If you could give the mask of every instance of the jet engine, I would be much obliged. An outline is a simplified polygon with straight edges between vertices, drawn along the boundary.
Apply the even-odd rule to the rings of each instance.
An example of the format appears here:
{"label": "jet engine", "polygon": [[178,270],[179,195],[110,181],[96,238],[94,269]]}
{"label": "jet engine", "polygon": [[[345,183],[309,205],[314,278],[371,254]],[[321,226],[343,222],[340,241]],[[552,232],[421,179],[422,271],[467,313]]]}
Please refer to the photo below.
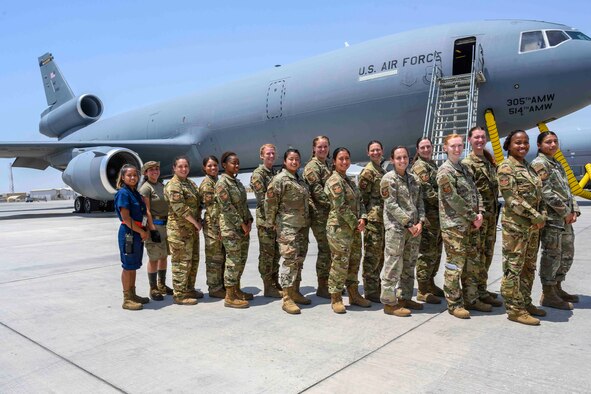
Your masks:
{"label": "jet engine", "polygon": [[83,94],[68,101],[56,108],[51,107],[43,113],[39,125],[39,132],[47,136],[54,138],[64,135],[65,133],[75,131],[92,123],[98,120],[102,114],[103,110],[103,105],[101,100],[96,96],[89,94]]}
{"label": "jet engine", "polygon": [[139,172],[143,163],[139,156],[134,152],[125,148],[102,146],[78,150],[79,154],[74,157],[68,164],[62,175],[62,180],[74,190],[84,196],[98,200],[112,200],[116,190],[117,177],[122,166],[126,164],[130,164],[135,166]]}

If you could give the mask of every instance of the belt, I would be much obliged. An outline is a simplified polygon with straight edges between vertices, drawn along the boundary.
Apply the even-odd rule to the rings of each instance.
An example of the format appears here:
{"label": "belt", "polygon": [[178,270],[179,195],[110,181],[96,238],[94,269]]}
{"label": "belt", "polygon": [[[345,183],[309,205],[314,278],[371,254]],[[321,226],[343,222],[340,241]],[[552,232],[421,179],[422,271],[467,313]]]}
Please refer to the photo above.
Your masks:
{"label": "belt", "polygon": [[[133,223],[139,227],[139,228],[144,229],[143,224],[142,226],[142,222],[138,221],[133,221]],[[123,221],[120,223],[125,224]]]}
{"label": "belt", "polygon": [[153,219],[153,224],[156,225],[166,225],[167,221],[168,220]]}

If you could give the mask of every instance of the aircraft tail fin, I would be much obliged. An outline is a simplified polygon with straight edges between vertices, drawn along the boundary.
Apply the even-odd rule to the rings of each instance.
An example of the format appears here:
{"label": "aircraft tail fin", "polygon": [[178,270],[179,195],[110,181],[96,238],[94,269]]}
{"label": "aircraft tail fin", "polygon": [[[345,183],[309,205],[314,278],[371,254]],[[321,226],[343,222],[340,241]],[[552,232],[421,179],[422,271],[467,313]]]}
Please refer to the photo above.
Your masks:
{"label": "aircraft tail fin", "polygon": [[56,108],[74,98],[74,95],[70,87],[64,78],[56,63],[54,61],[53,55],[50,53],[46,53],[38,58],[42,78],[48,106],[50,111]]}

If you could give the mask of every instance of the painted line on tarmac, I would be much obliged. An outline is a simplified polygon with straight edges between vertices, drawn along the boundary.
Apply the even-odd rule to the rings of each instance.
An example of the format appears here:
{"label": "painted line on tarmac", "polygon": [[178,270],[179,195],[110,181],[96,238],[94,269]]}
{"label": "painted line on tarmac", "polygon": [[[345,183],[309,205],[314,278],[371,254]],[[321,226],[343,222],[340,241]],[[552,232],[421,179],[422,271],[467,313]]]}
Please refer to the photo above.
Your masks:
{"label": "painted line on tarmac", "polygon": [[2,322],[0,322],[0,325],[34,344],[62,360],[80,370],[92,377],[102,382],[116,390],[122,393],[127,393],[126,391],[102,378],[79,365],[45,346],[40,343],[16,330]]}
{"label": "painted line on tarmac", "polygon": [[[445,310],[435,314],[423,322],[403,333],[395,337],[366,354],[339,369],[320,380],[298,392],[303,393],[313,388],[323,382],[334,376],[353,365],[364,359],[368,357],[406,335],[421,327],[429,322],[434,319],[440,316],[445,312],[447,312],[447,307]],[[499,277],[488,285],[491,285],[500,281],[503,277]]]}

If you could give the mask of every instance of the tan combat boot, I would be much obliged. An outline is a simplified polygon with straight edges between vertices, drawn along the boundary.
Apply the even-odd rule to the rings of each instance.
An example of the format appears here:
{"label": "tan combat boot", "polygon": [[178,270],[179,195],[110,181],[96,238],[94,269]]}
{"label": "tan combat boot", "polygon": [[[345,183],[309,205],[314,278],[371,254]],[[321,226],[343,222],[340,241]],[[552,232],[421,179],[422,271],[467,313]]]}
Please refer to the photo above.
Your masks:
{"label": "tan combat boot", "polygon": [[300,287],[300,281],[295,281],[294,284],[294,290],[291,297],[294,302],[301,305],[310,305],[312,301],[308,298],[302,295],[299,289]]}
{"label": "tan combat boot", "polygon": [[245,292],[241,290],[240,280],[235,288],[235,292],[237,297],[242,300],[249,301],[254,299],[254,295],[251,293]]}
{"label": "tan combat boot", "polygon": [[468,304],[466,304],[465,309],[470,310],[474,310],[482,312],[491,312],[492,310],[492,306],[477,299],[474,303]]}
{"label": "tan combat boot", "polygon": [[191,297],[189,298],[200,299],[204,297],[203,291],[202,293],[200,290],[193,288],[194,289],[189,289],[187,292],[187,296]]}
{"label": "tan combat boot", "polygon": [[173,289],[172,289],[165,284],[166,280],[166,270],[158,270],[158,273],[157,286],[159,290],[162,295],[173,295]]}
{"label": "tan combat boot", "polygon": [[530,314],[525,311],[520,312],[508,314],[508,320],[516,322],[527,325],[535,326],[540,325],[540,320],[531,316]]}
{"label": "tan combat boot", "polygon": [[331,296],[331,306],[334,312],[338,314],[343,314],[347,312],[343,303],[341,291],[337,293],[332,293]]}
{"label": "tan combat boot", "polygon": [[224,306],[227,307],[240,309],[249,308],[249,302],[238,297],[235,286],[227,286],[226,289],[226,295],[224,301]]}
{"label": "tan combat boot", "polygon": [[130,290],[132,293],[132,297],[133,301],[134,301],[141,304],[145,304],[149,303],[149,298],[147,297],[141,297],[136,294],[136,290],[135,285],[133,288],[132,286]]}
{"label": "tan combat boot", "polygon": [[429,281],[430,290],[431,291],[429,292],[438,297],[443,297],[445,296],[444,291],[435,284],[434,279],[435,278],[431,278]]}
{"label": "tan combat boot", "polygon": [[418,284],[417,300],[431,304],[440,304],[442,300],[431,293],[430,284],[428,281],[419,281]]}
{"label": "tan combat boot", "polygon": [[318,278],[318,286],[316,294],[317,296],[323,298],[328,299],[332,298],[328,290],[328,278]]}
{"label": "tan combat boot", "polygon": [[144,309],[142,304],[135,301],[134,302],[132,290],[130,289],[131,290],[123,291],[123,295],[124,299],[122,306],[123,309],[132,310],[140,310]]}
{"label": "tan combat boot", "polygon": [[294,290],[293,286],[283,289],[283,302],[282,309],[289,314],[300,314],[301,312],[300,308],[295,303],[292,298],[294,294],[295,290]]}
{"label": "tan combat boot", "polygon": [[173,303],[179,305],[194,305],[198,304],[198,300],[194,298],[190,297],[188,293],[187,293],[183,296],[173,296]]}
{"label": "tan combat boot", "polygon": [[265,278],[263,279],[264,289],[264,297],[275,298],[282,298],[282,296],[278,289],[276,287],[273,278]]}
{"label": "tan combat boot", "polygon": [[482,297],[481,296],[480,301],[486,304],[488,304],[494,307],[501,307],[503,304],[503,302],[494,298],[487,293],[488,294],[484,297]]}
{"label": "tan combat boot", "polygon": [[540,300],[540,305],[544,306],[564,310],[572,310],[573,308],[572,303],[565,301],[557,295],[554,285],[543,285],[543,293]]}
{"label": "tan combat boot", "polygon": [[410,300],[406,300],[401,298],[398,298],[398,304],[402,307],[413,310],[423,310],[424,307],[423,304],[416,302],[411,299]]}
{"label": "tan combat boot", "polygon": [[578,303],[580,298],[576,295],[572,295],[563,290],[561,285],[562,281],[558,281],[556,287],[555,286],[556,294],[565,301],[573,303]]}
{"label": "tan combat boot", "polygon": [[411,311],[410,310],[400,306],[399,304],[393,305],[384,304],[384,313],[388,315],[392,315],[400,317],[407,317],[411,315]]}
{"label": "tan combat boot", "polygon": [[350,305],[356,305],[362,307],[367,308],[371,307],[371,302],[361,296],[358,290],[358,286],[356,285],[351,285],[347,287],[347,291],[349,296],[349,301]]}
{"label": "tan combat boot", "polygon": [[462,307],[459,307],[452,310],[448,310],[450,314],[457,318],[464,319],[470,319],[470,312]]}
{"label": "tan combat boot", "polygon": [[526,309],[529,314],[533,316],[538,316],[543,317],[547,315],[546,311],[533,305],[534,304],[530,304],[526,306]]}
{"label": "tan combat boot", "polygon": [[226,294],[226,292],[224,288],[223,287],[217,290],[210,290],[209,293],[209,297],[212,298],[225,298]]}

